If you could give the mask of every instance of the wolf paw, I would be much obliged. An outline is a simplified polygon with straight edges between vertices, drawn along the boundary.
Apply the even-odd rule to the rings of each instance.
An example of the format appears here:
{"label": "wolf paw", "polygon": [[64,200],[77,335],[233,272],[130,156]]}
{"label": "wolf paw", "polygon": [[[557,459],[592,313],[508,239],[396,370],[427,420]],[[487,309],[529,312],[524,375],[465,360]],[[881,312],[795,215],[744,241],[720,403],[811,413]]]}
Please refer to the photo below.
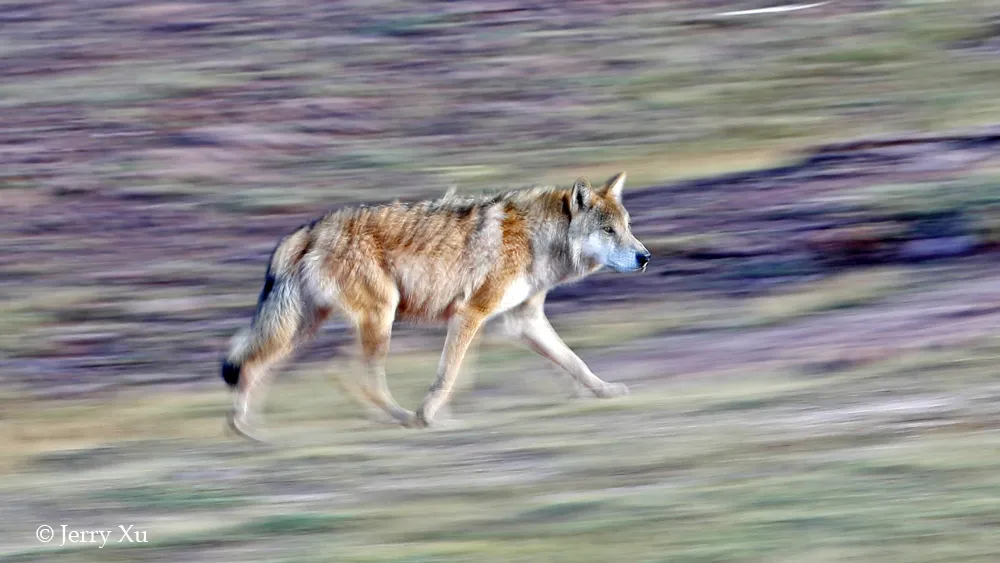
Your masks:
{"label": "wolf paw", "polygon": [[401,408],[388,412],[380,408],[370,408],[365,410],[365,418],[370,422],[379,426],[409,426],[414,416],[412,412]]}
{"label": "wolf paw", "polygon": [[428,419],[422,409],[414,414],[404,426],[417,429],[442,430],[450,430],[463,428],[465,426],[462,422],[451,417],[447,411],[443,409],[436,414],[433,419]]}
{"label": "wolf paw", "polygon": [[629,394],[628,388],[625,384],[617,383],[610,383],[593,390],[595,396],[599,398],[612,398],[626,396]]}
{"label": "wolf paw", "polygon": [[412,415],[403,425],[408,428],[417,429],[422,429],[430,427],[430,422],[425,417],[423,410],[421,409]]}
{"label": "wolf paw", "polygon": [[397,426],[401,424],[405,425],[407,422],[398,420],[389,414],[381,410],[370,409],[372,410],[365,412],[365,419],[370,423],[376,426],[382,426],[386,427]]}
{"label": "wolf paw", "polygon": [[250,426],[245,417],[230,411],[227,416],[227,428],[231,433],[256,443],[266,443],[266,441],[255,432],[251,430]]}

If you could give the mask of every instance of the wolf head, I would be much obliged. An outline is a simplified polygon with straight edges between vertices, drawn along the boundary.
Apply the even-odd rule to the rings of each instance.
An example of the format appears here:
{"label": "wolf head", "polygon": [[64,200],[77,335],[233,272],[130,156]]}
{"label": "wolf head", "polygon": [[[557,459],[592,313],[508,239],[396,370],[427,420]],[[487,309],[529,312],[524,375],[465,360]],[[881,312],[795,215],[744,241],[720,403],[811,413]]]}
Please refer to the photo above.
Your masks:
{"label": "wolf head", "polygon": [[575,261],[586,269],[607,266],[619,272],[644,270],[650,258],[650,253],[631,233],[629,215],[622,203],[622,191],[626,177],[626,173],[620,172],[598,188],[593,188],[588,180],[582,177],[575,182],[569,198],[570,225],[569,230],[570,247]]}

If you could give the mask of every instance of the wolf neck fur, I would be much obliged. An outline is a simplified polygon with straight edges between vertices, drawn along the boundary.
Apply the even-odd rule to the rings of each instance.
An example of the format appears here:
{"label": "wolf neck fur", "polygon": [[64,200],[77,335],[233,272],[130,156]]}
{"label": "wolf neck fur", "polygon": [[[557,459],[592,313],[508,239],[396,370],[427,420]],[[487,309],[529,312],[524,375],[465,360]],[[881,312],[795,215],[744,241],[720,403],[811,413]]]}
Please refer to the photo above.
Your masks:
{"label": "wolf neck fur", "polygon": [[571,189],[546,186],[511,190],[466,197],[455,196],[452,191],[444,197],[431,203],[434,207],[460,212],[472,208],[478,208],[482,212],[494,205],[502,205],[506,213],[515,213],[524,216],[526,224],[532,226],[529,233],[532,244],[540,251],[534,255],[547,257],[545,264],[531,264],[529,275],[538,289],[551,287],[577,279],[595,271],[600,268],[581,256],[579,250],[571,247],[569,237]]}
{"label": "wolf neck fur", "polygon": [[[581,255],[580,249],[575,248],[570,244],[569,229],[571,219],[570,210],[571,189],[544,187],[537,187],[504,192],[491,199],[509,203],[508,212],[520,213],[527,219],[526,224],[533,226],[529,234],[532,245],[536,247],[535,263],[531,264],[529,275],[533,286],[537,289],[546,289],[581,278],[595,271],[599,268]],[[538,257],[545,257],[544,263],[539,262]],[[537,205],[540,200],[544,205]]]}

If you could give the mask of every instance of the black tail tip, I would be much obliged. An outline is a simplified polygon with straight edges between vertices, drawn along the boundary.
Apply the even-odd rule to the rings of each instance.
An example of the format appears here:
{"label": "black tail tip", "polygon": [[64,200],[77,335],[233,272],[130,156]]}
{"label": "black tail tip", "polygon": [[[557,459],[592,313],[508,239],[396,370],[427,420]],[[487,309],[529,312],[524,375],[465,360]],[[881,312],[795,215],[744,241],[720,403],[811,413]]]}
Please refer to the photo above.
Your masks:
{"label": "black tail tip", "polygon": [[233,363],[227,359],[222,361],[221,373],[221,377],[230,388],[235,388],[239,382],[241,367],[240,365]]}

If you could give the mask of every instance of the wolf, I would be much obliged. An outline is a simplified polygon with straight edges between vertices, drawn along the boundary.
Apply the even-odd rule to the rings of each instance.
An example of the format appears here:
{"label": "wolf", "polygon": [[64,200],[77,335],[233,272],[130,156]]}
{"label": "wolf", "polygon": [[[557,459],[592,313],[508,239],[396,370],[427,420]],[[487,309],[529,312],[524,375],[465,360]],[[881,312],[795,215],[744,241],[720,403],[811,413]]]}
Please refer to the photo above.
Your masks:
{"label": "wolf", "polygon": [[[402,426],[422,428],[435,423],[435,415],[448,401],[466,352],[480,328],[489,320],[501,316],[506,333],[563,369],[596,397],[607,398],[628,394],[626,385],[602,381],[562,340],[544,315],[546,293],[558,285],[578,280],[604,267],[620,272],[644,271],[652,255],[632,233],[629,214],[621,201],[626,172],[620,172],[596,188],[583,176],[569,188],[535,187],[473,197],[457,197],[452,189],[439,200],[346,208],[331,212],[283,238],[273,251],[251,325],[235,334],[221,368],[222,379],[237,393],[227,421],[234,432],[255,440],[250,422],[270,368],[310,337],[333,313],[344,317],[354,329],[364,370],[354,386],[363,402]],[[396,403],[387,386],[385,368],[393,325],[396,320],[446,324],[447,334],[434,381],[418,409],[412,413]]]}

